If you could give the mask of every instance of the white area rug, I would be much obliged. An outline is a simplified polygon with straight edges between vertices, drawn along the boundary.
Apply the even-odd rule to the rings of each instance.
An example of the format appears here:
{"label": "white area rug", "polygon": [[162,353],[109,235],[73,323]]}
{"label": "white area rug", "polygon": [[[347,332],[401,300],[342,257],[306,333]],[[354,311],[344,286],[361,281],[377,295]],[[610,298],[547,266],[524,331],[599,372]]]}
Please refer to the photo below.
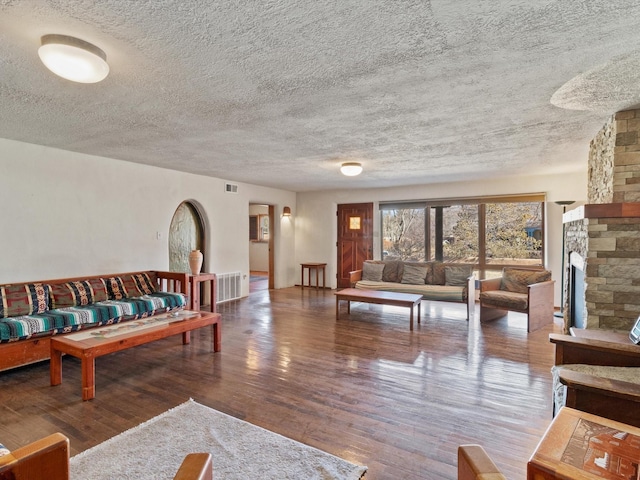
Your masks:
{"label": "white area rug", "polygon": [[214,480],[245,479],[279,479],[358,480],[366,473],[366,467],[355,465],[337,457],[256,426],[190,400],[170,410],[71,458],[71,480],[172,479],[186,455],[193,452],[209,452],[213,456]]}

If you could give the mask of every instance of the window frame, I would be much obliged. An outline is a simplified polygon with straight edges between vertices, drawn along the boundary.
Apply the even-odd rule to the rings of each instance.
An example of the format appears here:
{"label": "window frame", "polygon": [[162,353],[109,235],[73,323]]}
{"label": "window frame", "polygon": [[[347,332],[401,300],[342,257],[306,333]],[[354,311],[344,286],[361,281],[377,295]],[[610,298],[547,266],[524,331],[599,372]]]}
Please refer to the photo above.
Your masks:
{"label": "window frame", "polygon": [[[422,201],[379,202],[381,229],[380,239],[381,251],[384,252],[384,239],[382,234],[384,221],[384,211],[388,210],[425,208],[425,224],[425,261],[435,261],[431,254],[431,216],[433,207],[445,207],[455,205],[478,205],[478,261],[472,265],[478,272],[478,278],[482,279],[486,277],[487,272],[500,271],[504,268],[517,266],[534,270],[542,270],[546,268],[546,195],[540,193],[510,195],[451,198],[426,200]],[[541,238],[542,242],[540,256],[540,264],[523,266],[509,263],[487,263],[486,246],[486,224],[487,220],[486,209],[486,204],[499,203],[537,203],[541,203]]]}

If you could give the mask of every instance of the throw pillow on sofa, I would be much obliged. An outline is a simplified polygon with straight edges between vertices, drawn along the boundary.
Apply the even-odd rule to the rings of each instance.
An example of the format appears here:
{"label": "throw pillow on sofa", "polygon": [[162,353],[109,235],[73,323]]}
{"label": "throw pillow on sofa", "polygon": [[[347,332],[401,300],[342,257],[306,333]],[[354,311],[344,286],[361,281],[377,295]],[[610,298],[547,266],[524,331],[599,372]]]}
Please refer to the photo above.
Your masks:
{"label": "throw pillow on sofa", "polygon": [[386,266],[382,263],[363,262],[362,281],[382,282],[383,271]]}
{"label": "throw pillow on sofa", "polygon": [[119,277],[110,277],[104,280],[107,288],[109,299],[114,300],[121,300],[127,297],[127,292],[124,286],[122,279]]}
{"label": "throw pillow on sofa", "polygon": [[76,281],[51,285],[52,305],[54,309],[77,306],[83,306],[100,301],[107,300],[107,291],[104,282],[100,279],[90,279],[82,281]]}
{"label": "throw pillow on sofa", "polygon": [[[154,284],[147,273],[131,274],[131,278],[136,287],[137,291],[139,292],[139,296],[148,295],[156,292],[156,288]],[[128,290],[128,284],[127,287]]]}
{"label": "throw pillow on sofa", "polygon": [[401,282],[402,284],[425,285],[425,278],[427,274],[427,267],[415,265],[405,264],[403,268],[402,278]]}
{"label": "throw pillow on sofa", "polygon": [[450,286],[466,286],[468,277],[472,275],[472,270],[470,266],[446,266],[445,269],[445,285]]}
{"label": "throw pillow on sofa", "polygon": [[48,286],[41,283],[28,284],[0,286],[0,318],[36,314],[43,313],[49,309],[49,290]]}

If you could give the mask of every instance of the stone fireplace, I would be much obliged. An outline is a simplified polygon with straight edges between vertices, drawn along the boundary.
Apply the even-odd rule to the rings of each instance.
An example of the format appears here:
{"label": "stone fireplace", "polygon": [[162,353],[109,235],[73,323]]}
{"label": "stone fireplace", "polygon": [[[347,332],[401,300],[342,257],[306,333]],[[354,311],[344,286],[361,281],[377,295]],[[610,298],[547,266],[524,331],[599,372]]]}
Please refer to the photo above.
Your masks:
{"label": "stone fireplace", "polygon": [[564,324],[565,332],[571,327],[629,330],[640,313],[640,109],[620,112],[611,117],[590,144],[588,186],[588,204],[565,213],[563,217],[565,228],[565,243]]}

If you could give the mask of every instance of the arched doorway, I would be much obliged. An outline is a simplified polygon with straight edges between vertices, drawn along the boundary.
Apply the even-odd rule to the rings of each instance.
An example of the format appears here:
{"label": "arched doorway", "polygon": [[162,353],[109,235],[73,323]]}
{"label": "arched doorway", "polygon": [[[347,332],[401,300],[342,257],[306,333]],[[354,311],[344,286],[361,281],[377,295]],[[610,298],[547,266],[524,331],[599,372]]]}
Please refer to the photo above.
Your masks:
{"label": "arched doorway", "polygon": [[179,205],[174,214],[170,225],[169,234],[169,270],[175,272],[182,272],[191,273],[188,260],[189,254],[192,250],[197,249],[201,251],[205,259],[202,271],[207,271],[206,266],[206,261],[204,231],[204,227],[202,219],[196,208],[191,202],[185,201]]}

